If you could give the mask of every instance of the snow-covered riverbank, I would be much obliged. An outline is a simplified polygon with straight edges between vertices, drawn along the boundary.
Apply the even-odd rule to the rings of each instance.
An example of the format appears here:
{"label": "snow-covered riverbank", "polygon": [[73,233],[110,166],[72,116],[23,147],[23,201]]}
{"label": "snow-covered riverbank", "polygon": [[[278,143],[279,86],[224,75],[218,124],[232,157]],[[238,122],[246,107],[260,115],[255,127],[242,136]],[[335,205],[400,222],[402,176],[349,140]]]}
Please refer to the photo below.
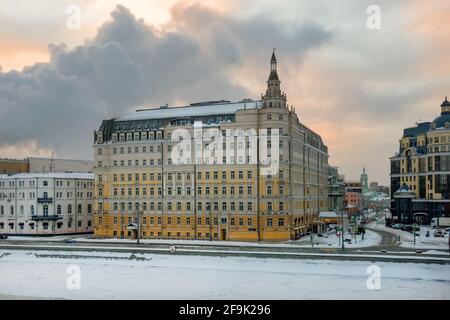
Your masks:
{"label": "snow-covered riverbank", "polygon": [[[447,265],[392,263],[375,263],[381,270],[381,290],[368,290],[367,285],[368,274],[366,269],[373,263],[367,262],[316,260],[270,259],[237,257],[173,256],[152,254],[132,255],[124,253],[79,252],[75,253],[18,251],[1,250],[0,255],[0,294],[44,298],[85,299],[450,299],[450,270]],[[67,272],[69,266],[79,266],[82,287],[78,290],[68,290],[66,283],[70,276]]]}

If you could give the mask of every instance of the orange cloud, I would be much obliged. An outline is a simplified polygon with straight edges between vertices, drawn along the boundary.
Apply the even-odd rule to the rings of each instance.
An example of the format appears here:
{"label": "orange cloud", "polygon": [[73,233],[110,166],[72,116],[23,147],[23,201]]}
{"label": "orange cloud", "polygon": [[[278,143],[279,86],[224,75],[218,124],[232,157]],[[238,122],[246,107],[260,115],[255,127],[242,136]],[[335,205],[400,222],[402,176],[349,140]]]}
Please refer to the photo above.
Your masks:
{"label": "orange cloud", "polygon": [[10,41],[0,40],[0,48],[2,48],[0,52],[0,64],[4,72],[12,70],[21,70],[24,66],[31,65],[38,62],[49,62],[49,56],[47,48],[42,48],[39,46],[34,45],[30,43],[18,40],[14,41]]}
{"label": "orange cloud", "polygon": [[405,15],[409,18],[405,28],[406,33],[410,39],[416,40],[423,43],[422,49],[426,51],[426,55],[418,66],[422,70],[431,76],[438,75],[448,75],[450,63],[450,29],[449,24],[450,2],[446,0],[425,1],[417,0],[412,2],[406,11]]}
{"label": "orange cloud", "polygon": [[33,140],[28,140],[13,145],[9,144],[0,144],[0,155],[6,156],[9,158],[16,158],[37,157],[49,157],[55,155],[53,149],[47,148],[40,145],[37,141]]}

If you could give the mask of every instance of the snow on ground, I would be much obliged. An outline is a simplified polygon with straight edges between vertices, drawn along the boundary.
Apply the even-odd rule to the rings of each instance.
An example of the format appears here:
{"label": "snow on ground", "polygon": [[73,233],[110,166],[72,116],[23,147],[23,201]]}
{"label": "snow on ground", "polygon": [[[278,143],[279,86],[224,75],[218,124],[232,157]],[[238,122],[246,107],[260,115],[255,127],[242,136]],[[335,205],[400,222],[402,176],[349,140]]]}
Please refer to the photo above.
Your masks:
{"label": "snow on ground", "polygon": [[[436,230],[428,226],[420,226],[419,236],[416,236],[416,245],[414,245],[414,238],[413,234],[406,231],[392,229],[385,226],[385,219],[378,219],[377,221],[370,224],[367,226],[377,230],[385,231],[399,236],[401,241],[400,246],[413,249],[448,249],[448,234],[444,237],[434,237],[432,233]],[[428,230],[431,236],[425,237]]]}
{"label": "snow on ground", "polygon": [[68,239],[72,239],[75,237],[80,237],[80,235],[75,235],[77,236],[71,235],[59,235],[55,236],[36,237],[32,236],[8,236],[8,240],[12,240],[17,241],[17,240],[28,241],[39,241],[58,242],[63,241]]}
{"label": "snow on ground", "polygon": [[[381,243],[382,237],[377,233],[373,231],[366,230],[363,240],[361,235],[355,237],[345,233],[344,237],[352,240],[351,244],[345,243],[345,248],[361,248],[366,247],[375,246]],[[316,235],[314,235],[313,240],[314,247],[321,248],[341,248],[339,237],[337,237],[335,232],[330,232],[323,237],[319,237]],[[297,244],[303,244],[303,247],[307,246],[311,248],[311,240],[308,236],[304,238],[293,242]],[[355,238],[357,239],[355,243]]]}
{"label": "snow on ground", "polygon": [[[293,246],[301,248],[306,247],[311,247],[311,241],[309,235],[299,240],[289,241],[281,243],[264,243],[232,241],[219,241],[197,240],[179,240],[175,239],[171,240],[163,239],[141,239],[140,242],[146,244],[154,244],[203,245],[226,246],[235,246],[239,247],[254,246],[288,248],[292,248]],[[136,240],[130,239],[93,239],[89,237],[71,236],[58,236],[50,238],[26,237],[11,236],[7,239],[14,240],[35,240],[56,242],[63,241],[67,239],[72,239],[79,241],[97,243],[136,243]],[[367,230],[365,236],[364,241],[359,235],[355,244],[354,237],[351,245],[346,243],[346,247],[362,248],[376,245],[381,242],[381,237],[375,232]],[[322,238],[315,235],[313,239],[314,247],[322,248],[327,247],[331,248],[336,247],[340,247],[339,243],[339,239],[334,232],[333,232]]]}
{"label": "snow on ground", "polygon": [[[0,250],[0,297],[21,296],[41,298],[90,299],[450,299],[450,269],[448,265],[391,263],[376,263],[381,272],[381,290],[369,290],[367,286],[369,262],[314,260],[270,259],[238,257],[213,257],[146,254],[132,255],[125,253],[25,251]],[[73,265],[79,266],[81,271],[81,290],[69,290],[66,285],[68,277],[67,268]]]}

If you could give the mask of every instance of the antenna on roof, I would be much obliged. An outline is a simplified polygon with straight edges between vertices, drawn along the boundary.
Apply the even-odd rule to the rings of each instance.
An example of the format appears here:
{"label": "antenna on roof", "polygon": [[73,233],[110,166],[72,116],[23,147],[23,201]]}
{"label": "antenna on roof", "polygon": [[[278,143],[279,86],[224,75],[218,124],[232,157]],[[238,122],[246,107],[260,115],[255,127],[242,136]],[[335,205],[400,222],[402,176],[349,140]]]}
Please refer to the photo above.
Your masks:
{"label": "antenna on roof", "polygon": [[50,161],[50,172],[54,172],[54,166],[53,168],[54,162],[54,152],[52,152],[52,155]]}
{"label": "antenna on roof", "polygon": [[421,116],[420,113],[417,121],[415,124],[418,125],[421,121]]}

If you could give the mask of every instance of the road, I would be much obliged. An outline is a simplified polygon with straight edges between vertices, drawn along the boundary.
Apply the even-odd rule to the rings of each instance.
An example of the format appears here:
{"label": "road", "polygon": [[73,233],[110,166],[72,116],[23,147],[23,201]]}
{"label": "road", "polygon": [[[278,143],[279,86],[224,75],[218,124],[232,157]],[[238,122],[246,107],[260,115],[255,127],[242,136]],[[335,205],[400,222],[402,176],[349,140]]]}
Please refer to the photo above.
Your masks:
{"label": "road", "polygon": [[384,237],[385,243],[377,246],[364,248],[349,248],[344,250],[335,248],[311,248],[285,245],[279,246],[259,244],[242,246],[238,245],[221,245],[197,243],[189,244],[176,244],[177,249],[175,254],[170,252],[170,242],[164,243],[132,243],[77,241],[73,243],[66,243],[62,241],[28,240],[5,240],[0,242],[0,249],[9,250],[32,250],[65,252],[70,251],[87,252],[85,251],[108,252],[149,253],[215,256],[238,256],[272,258],[319,259],[373,261],[387,261],[433,263],[441,263],[450,264],[450,255],[445,251],[439,254],[418,253],[409,249],[396,246],[389,233],[377,231]]}
{"label": "road", "polygon": [[176,245],[176,254],[190,255],[263,257],[313,259],[358,260],[368,260],[409,262],[440,263],[450,263],[450,258],[448,250],[435,250],[432,254],[398,246],[397,236],[391,233],[366,227],[367,229],[377,233],[381,236],[382,240],[379,245],[362,248],[347,248],[343,250],[339,248],[317,248],[303,247],[286,244],[278,246],[273,244],[251,244],[241,245],[237,244],[199,243],[180,243],[167,241],[163,243],[159,242],[147,242],[139,244],[128,242],[97,242],[78,240],[73,243],[67,243],[63,240],[59,241],[42,239],[28,240],[24,239],[18,240],[10,239],[0,241],[0,249],[13,250],[70,251],[80,251],[117,252],[172,254],[169,249],[171,245]]}

